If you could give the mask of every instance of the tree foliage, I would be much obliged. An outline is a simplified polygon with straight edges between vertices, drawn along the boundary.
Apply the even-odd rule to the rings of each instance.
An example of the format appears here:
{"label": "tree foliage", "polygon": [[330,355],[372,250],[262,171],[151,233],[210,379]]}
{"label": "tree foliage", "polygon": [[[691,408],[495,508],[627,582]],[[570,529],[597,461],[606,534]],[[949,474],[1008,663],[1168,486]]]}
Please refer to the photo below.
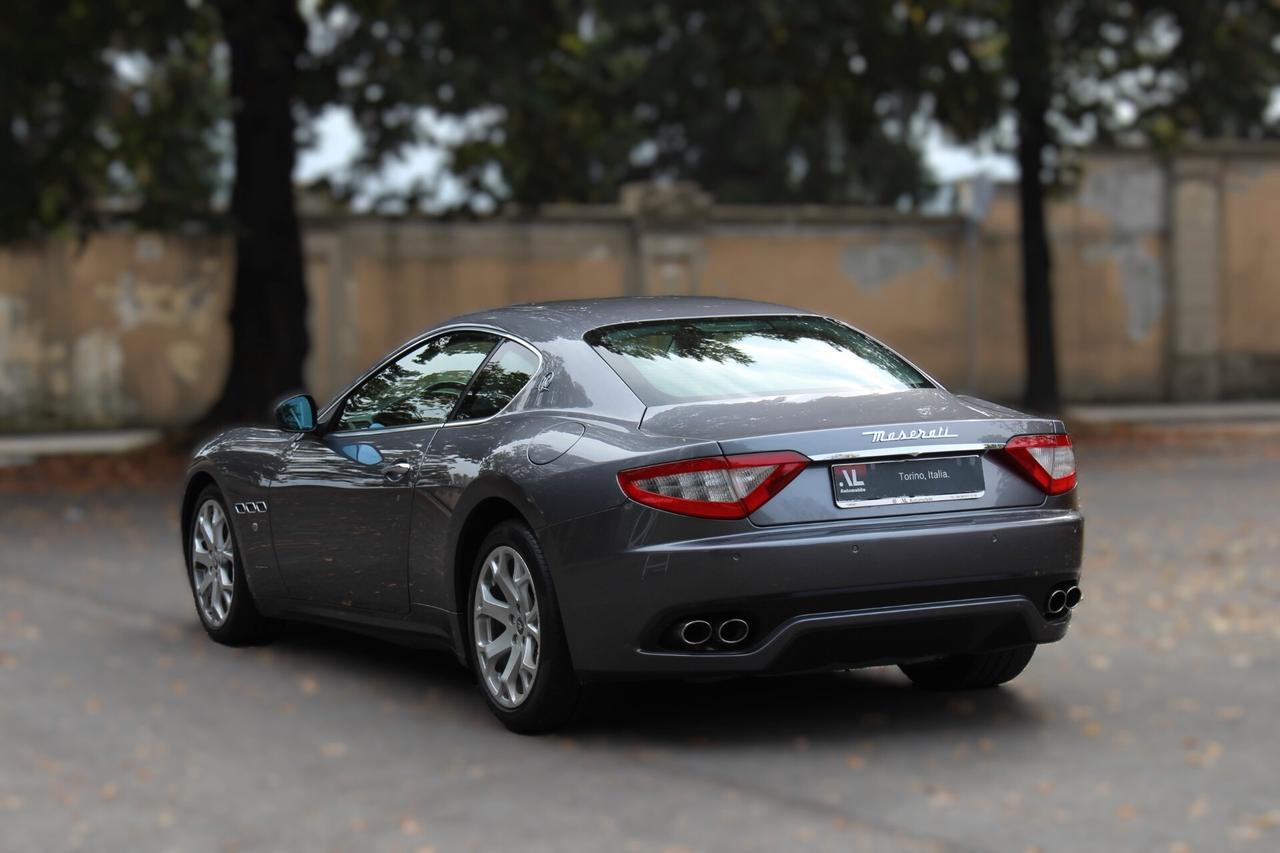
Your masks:
{"label": "tree foliage", "polygon": [[[624,181],[664,177],[692,179],[726,202],[911,203],[930,190],[918,145],[922,118],[937,119],[960,140],[991,134],[1008,143],[1017,82],[1009,50],[1011,0],[867,0],[851,4],[751,0],[730,4],[693,0],[489,0],[483,3],[422,4],[395,0],[321,0],[311,18],[310,48],[299,57],[298,99],[313,114],[333,105],[351,108],[363,142],[352,183],[423,141],[443,145],[465,190],[457,200],[471,210],[491,210],[508,200],[527,208],[551,201],[611,201]],[[210,3],[161,0],[14,0],[0,35],[0,57],[7,85],[0,88],[1,239],[36,234],[67,222],[91,226],[104,200],[124,199],[150,224],[203,213],[227,191],[230,116],[226,52],[218,16]],[[1280,8],[1268,0],[1041,0],[1047,48],[1041,62],[1049,88],[1047,166],[1062,165],[1057,148],[1090,142],[1175,144],[1184,138],[1254,137],[1274,132],[1263,118],[1280,69],[1274,42]],[[411,203],[439,188],[406,188]],[[446,120],[423,122],[424,109]]]}
{"label": "tree foliage", "polygon": [[217,30],[207,8],[162,0],[16,0],[6,5],[5,25],[0,30],[0,180],[0,242],[34,237],[68,224],[91,229],[112,201],[121,202],[145,224],[170,224],[178,217],[206,215],[222,179],[225,150],[213,130],[227,113],[219,74],[212,60]]}
{"label": "tree foliage", "polygon": [[[1038,0],[1045,43],[1034,72],[1044,75],[1049,96],[1045,109],[1052,147],[1146,144],[1169,149],[1188,140],[1273,137],[1280,128],[1266,110],[1280,79],[1280,6],[1267,0],[1230,0],[1208,3],[1197,0]],[[981,102],[975,116],[972,102],[961,105],[942,97],[936,117],[963,139],[990,132],[1009,118],[1020,82],[1012,55],[1012,16],[1023,0],[929,0],[914,5],[931,27],[957,31],[966,41],[967,58],[980,64],[984,74],[994,81],[995,102]],[[996,134],[1007,145],[1015,141]]]}
{"label": "tree foliage", "polygon": [[768,0],[729,4],[672,0],[645,4],[551,0],[428,7],[385,0],[335,0],[322,8],[335,37],[313,60],[312,104],[342,103],[352,110],[366,142],[364,166],[373,167],[432,133],[406,104],[425,106],[462,122],[430,140],[449,149],[452,170],[466,185],[464,204],[488,210],[507,200],[526,208],[553,201],[611,202],[624,182],[662,177],[694,180],[724,202],[913,203],[931,190],[914,123],[922,96],[932,87],[947,89],[954,104],[983,97],[988,78],[976,67],[953,69],[948,60],[961,35],[932,31],[900,1],[810,4]]}

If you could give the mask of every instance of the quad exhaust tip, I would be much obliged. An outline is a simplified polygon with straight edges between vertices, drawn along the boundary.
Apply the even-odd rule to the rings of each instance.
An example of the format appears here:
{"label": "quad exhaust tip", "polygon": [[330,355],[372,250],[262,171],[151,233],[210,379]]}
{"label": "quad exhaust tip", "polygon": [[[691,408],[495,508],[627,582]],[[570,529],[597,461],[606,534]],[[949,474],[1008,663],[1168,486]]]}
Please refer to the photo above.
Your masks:
{"label": "quad exhaust tip", "polygon": [[1060,615],[1076,607],[1082,599],[1082,593],[1078,585],[1072,585],[1053,590],[1048,597],[1046,605],[1046,612],[1052,616]]}
{"label": "quad exhaust tip", "polygon": [[693,619],[680,624],[678,631],[681,640],[688,646],[699,646],[710,640],[712,635],[712,626],[708,621],[701,619]]}
{"label": "quad exhaust tip", "polygon": [[740,618],[732,618],[724,621],[718,626],[717,636],[720,641],[727,645],[735,645],[745,640],[749,632],[748,622]]}

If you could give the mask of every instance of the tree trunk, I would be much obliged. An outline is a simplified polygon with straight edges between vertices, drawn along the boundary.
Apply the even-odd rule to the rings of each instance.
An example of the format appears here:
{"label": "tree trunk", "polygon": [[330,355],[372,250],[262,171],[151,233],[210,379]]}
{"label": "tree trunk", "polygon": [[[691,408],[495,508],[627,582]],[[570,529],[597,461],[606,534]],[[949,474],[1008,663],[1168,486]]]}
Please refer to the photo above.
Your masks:
{"label": "tree trunk", "polygon": [[306,322],[306,295],[300,235],[292,184],[296,153],[293,111],[296,59],[305,46],[306,29],[294,0],[219,0],[217,5],[230,55],[235,151],[235,175],[231,203],[236,251],[233,298],[229,319],[232,333],[231,369],[221,396],[205,419],[206,424],[262,420],[275,397],[303,386],[303,367],[309,344]]}
{"label": "tree trunk", "polygon": [[1017,88],[1014,106],[1017,114],[1020,210],[1027,367],[1025,402],[1030,409],[1040,412],[1056,412],[1060,405],[1054,333],[1051,275],[1051,259],[1045,217],[1045,189],[1042,176],[1044,151],[1049,142],[1047,119],[1051,87],[1049,46],[1045,24],[1045,5],[1039,0],[1011,0],[1010,57]]}

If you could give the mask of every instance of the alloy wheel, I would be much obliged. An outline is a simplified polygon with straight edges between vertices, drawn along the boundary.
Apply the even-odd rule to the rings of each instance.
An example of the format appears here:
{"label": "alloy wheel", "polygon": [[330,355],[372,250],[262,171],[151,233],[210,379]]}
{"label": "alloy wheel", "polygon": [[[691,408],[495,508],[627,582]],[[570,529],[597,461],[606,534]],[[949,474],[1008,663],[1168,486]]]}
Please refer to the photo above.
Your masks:
{"label": "alloy wheel", "polygon": [[217,500],[209,499],[202,504],[195,517],[191,538],[191,568],[193,588],[202,619],[212,628],[217,628],[225,623],[230,612],[234,593],[235,551],[228,520],[222,507]]}
{"label": "alloy wheel", "polygon": [[541,639],[538,603],[531,572],[524,558],[513,548],[504,545],[495,548],[487,555],[480,569],[474,598],[473,635],[483,683],[491,698],[502,707],[512,709],[520,706],[532,690],[538,669]]}

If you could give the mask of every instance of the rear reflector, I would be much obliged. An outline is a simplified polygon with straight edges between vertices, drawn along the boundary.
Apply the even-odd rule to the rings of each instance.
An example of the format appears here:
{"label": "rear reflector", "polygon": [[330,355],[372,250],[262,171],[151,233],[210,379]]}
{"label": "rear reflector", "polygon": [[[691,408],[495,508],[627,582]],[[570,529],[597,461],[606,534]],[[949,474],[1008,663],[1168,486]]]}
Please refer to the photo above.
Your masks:
{"label": "rear reflector", "polygon": [[741,519],[757,510],[795,478],[810,461],[799,453],[784,451],[699,458],[623,471],[618,474],[619,485],[629,498],[644,505],[683,515],[706,518]]}
{"label": "rear reflector", "polygon": [[1075,456],[1070,436],[1063,434],[1017,436],[1009,440],[1005,447],[1006,453],[1018,469],[1047,494],[1056,495],[1070,491],[1077,483]]}

